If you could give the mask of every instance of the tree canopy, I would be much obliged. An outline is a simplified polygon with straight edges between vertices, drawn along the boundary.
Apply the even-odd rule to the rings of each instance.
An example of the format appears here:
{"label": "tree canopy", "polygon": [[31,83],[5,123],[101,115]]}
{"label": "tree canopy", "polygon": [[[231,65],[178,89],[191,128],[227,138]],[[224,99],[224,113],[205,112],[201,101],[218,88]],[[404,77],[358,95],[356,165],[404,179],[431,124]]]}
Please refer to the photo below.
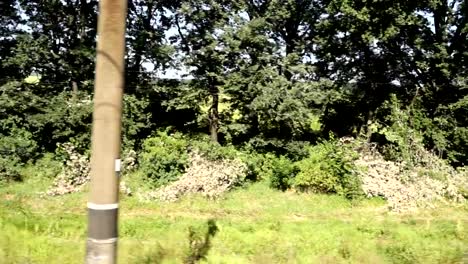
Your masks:
{"label": "tree canopy", "polygon": [[[138,149],[138,141],[157,129],[168,128],[189,133],[209,133],[213,141],[234,144],[249,144],[259,149],[283,151],[303,142],[312,142],[331,133],[341,136],[362,136],[383,145],[395,144],[384,128],[403,120],[392,119],[391,102],[396,102],[409,117],[404,126],[421,133],[425,147],[448,159],[455,165],[468,164],[468,0],[426,0],[422,1],[384,0],[367,1],[361,0],[259,0],[223,1],[203,0],[149,1],[132,0],[128,3],[126,63],[127,67],[126,83],[127,105],[126,138]],[[81,141],[89,129],[90,114],[88,101],[93,86],[98,4],[95,0],[5,0],[1,3],[0,38],[0,100],[5,103],[0,112],[0,136],[16,135],[19,128],[28,133],[19,133],[39,147],[49,149],[70,138]],[[36,82],[24,82],[25,78],[32,75],[41,77]]]}

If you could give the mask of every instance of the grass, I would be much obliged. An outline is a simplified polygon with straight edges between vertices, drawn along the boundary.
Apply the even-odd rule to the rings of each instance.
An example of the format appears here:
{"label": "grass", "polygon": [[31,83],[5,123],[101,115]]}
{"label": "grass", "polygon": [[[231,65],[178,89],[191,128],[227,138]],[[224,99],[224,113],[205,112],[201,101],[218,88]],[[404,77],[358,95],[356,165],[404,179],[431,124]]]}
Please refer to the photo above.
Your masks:
{"label": "grass", "polygon": [[[189,263],[189,256],[196,256],[203,263],[463,263],[464,253],[468,253],[468,206],[448,207],[402,215],[387,213],[384,201],[374,199],[352,202],[337,196],[302,194],[274,191],[263,183],[255,183],[246,188],[233,191],[221,199],[214,201],[195,196],[185,198],[177,203],[143,203],[134,197],[121,197],[119,257],[120,263]],[[42,197],[39,193],[45,190],[50,182],[30,179],[22,183],[9,184],[0,188],[0,263],[80,263],[84,261],[86,234],[86,194],[81,193],[58,197]],[[216,231],[208,234],[208,228],[216,226]]]}

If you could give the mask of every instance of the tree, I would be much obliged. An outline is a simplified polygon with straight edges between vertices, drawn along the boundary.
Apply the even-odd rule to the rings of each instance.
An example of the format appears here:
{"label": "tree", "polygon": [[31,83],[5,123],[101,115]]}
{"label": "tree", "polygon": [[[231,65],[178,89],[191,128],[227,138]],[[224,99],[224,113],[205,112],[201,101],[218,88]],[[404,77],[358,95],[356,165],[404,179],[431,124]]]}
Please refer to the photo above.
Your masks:
{"label": "tree", "polygon": [[19,11],[25,14],[26,18],[21,24],[25,31],[16,37],[17,44],[12,55],[6,62],[10,65],[14,65],[21,69],[22,73],[27,76],[32,73],[40,74],[43,83],[48,83],[48,88],[43,92],[56,94],[62,90],[64,86],[69,88],[74,83],[88,89],[91,87],[85,81],[92,80],[94,73],[94,52],[95,48],[97,3],[93,1],[89,2],[85,0],[51,1],[22,1],[18,2]]}
{"label": "tree", "polygon": [[187,68],[191,69],[190,74],[195,78],[192,84],[203,97],[209,96],[211,100],[208,116],[211,141],[218,142],[219,120],[219,100],[220,88],[224,81],[224,77],[229,70],[226,66],[229,52],[224,38],[232,25],[232,21],[230,17],[235,11],[235,7],[234,2],[228,1],[213,1],[190,0],[183,1],[179,8],[175,11],[174,19],[177,27],[180,39],[180,50],[184,56],[183,62]]}
{"label": "tree", "polygon": [[18,26],[22,21],[19,15],[18,11],[15,6],[15,1],[11,0],[0,1],[0,10],[2,10],[0,17],[0,72],[2,72],[2,77],[0,80],[0,86],[8,82],[13,79],[21,78],[26,76],[20,74],[16,66],[11,64],[6,63],[7,59],[13,56],[13,50],[17,42],[15,37],[20,31]]}
{"label": "tree", "polygon": [[[327,7],[327,15],[320,19],[320,40],[316,55],[318,60],[317,69],[334,80],[338,87],[343,86],[355,87],[350,91],[354,94],[352,100],[346,101],[357,111],[352,114],[359,117],[354,120],[364,126],[376,118],[372,114],[392,93],[396,93],[406,106],[418,111],[423,111],[427,117],[436,120],[449,118],[443,110],[466,96],[466,54],[463,50],[466,46],[467,34],[466,1],[420,1],[416,2],[404,1],[355,1],[330,1]],[[429,133],[426,140],[428,148],[437,144]],[[347,115],[338,115],[335,120],[347,119]],[[464,122],[457,123],[457,127],[467,127]],[[446,126],[441,130],[450,133]],[[447,147],[438,146],[442,149]]]}
{"label": "tree", "polygon": [[230,45],[232,59],[230,61],[232,70],[227,79],[225,91],[229,96],[232,109],[240,112],[237,118],[228,125],[229,133],[241,140],[265,141],[266,144],[280,145],[285,142],[277,143],[273,142],[309,139],[314,139],[317,131],[311,130],[311,123],[320,117],[320,106],[324,97],[319,94],[320,90],[327,85],[315,75],[310,55],[314,41],[315,27],[315,20],[324,10],[318,1],[243,1],[243,11],[239,18],[238,26],[232,34]]}
{"label": "tree", "polygon": [[162,70],[174,64],[171,60],[174,53],[174,47],[170,45],[169,41],[166,37],[167,32],[171,28],[172,24],[170,16],[167,11],[173,9],[178,5],[177,1],[154,1],[130,0],[128,6],[127,31],[127,76],[126,80],[127,86],[127,92],[133,93],[138,88],[148,86],[151,81],[151,71],[148,72],[143,66],[144,62],[155,65],[153,71]]}

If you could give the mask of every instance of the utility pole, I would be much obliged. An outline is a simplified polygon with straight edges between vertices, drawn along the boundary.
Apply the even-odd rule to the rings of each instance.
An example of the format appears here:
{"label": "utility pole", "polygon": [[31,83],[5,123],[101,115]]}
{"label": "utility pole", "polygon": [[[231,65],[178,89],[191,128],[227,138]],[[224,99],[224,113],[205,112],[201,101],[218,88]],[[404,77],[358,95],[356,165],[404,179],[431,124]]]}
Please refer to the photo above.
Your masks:
{"label": "utility pole", "polygon": [[125,28],[127,6],[127,0],[99,0],[98,36],[94,102],[91,156],[91,172],[90,195],[88,205],[88,236],[86,250],[86,264],[107,264],[116,263],[117,254],[118,222],[118,192],[120,164],[121,119],[124,79]]}

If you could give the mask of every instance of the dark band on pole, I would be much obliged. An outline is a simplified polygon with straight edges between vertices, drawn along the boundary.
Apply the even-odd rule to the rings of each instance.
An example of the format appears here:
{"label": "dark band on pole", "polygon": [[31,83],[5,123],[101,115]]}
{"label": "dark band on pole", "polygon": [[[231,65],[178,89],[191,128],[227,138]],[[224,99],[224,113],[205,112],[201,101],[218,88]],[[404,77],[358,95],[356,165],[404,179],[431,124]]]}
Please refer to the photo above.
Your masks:
{"label": "dark band on pole", "polygon": [[108,240],[117,239],[118,235],[117,223],[118,215],[118,208],[116,205],[102,206],[91,206],[88,203],[88,215],[89,219],[88,234],[88,238],[96,240]]}

